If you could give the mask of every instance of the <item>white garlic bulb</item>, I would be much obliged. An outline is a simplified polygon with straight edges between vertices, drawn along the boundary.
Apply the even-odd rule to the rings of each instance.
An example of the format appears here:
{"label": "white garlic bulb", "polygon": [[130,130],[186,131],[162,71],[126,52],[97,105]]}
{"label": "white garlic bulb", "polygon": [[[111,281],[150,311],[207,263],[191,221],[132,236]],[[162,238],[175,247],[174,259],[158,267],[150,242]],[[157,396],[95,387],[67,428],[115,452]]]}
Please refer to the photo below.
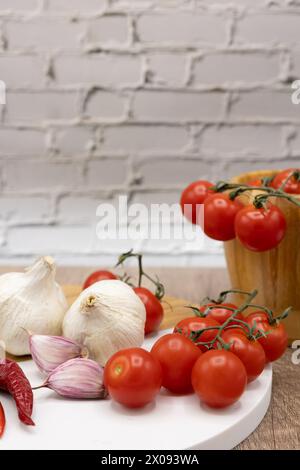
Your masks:
{"label": "white garlic bulb", "polygon": [[34,332],[38,334],[57,335],[61,335],[62,324],[63,318],[68,306],[65,296],[61,288],[55,281],[55,264],[53,259],[49,257],[43,257],[37,261],[34,265],[23,272],[11,272],[0,276],[0,339],[5,342],[7,352],[14,355],[24,355],[30,353],[29,344],[29,338],[26,330]]}
{"label": "white garlic bulb", "polygon": [[119,280],[104,280],[94,284],[83,291],[67,312],[64,319],[63,326],[63,335],[85,346],[89,352],[89,357],[93,359],[103,366],[113,354],[123,348],[138,347],[142,345],[144,338],[144,332],[146,313],[145,308],[143,303],[130,286]]}

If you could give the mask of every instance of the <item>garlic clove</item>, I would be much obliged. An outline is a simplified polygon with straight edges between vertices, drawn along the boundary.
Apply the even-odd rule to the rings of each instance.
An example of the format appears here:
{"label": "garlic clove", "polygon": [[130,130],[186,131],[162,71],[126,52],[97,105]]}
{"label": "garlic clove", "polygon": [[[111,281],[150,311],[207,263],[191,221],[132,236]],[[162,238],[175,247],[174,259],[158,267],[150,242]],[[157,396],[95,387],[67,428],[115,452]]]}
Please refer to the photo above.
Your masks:
{"label": "garlic clove", "polygon": [[38,335],[32,334],[29,338],[30,351],[33,360],[42,373],[51,373],[55,368],[71,359],[81,357],[88,357],[88,352],[86,348],[71,340],[60,336]]}
{"label": "garlic clove", "polygon": [[77,359],[72,359],[59,366],[53,371],[51,372],[42,386],[36,388],[48,387],[60,395],[67,398],[87,399],[98,398],[104,398],[108,395],[103,383],[103,368],[93,360],[82,358],[75,358]]}

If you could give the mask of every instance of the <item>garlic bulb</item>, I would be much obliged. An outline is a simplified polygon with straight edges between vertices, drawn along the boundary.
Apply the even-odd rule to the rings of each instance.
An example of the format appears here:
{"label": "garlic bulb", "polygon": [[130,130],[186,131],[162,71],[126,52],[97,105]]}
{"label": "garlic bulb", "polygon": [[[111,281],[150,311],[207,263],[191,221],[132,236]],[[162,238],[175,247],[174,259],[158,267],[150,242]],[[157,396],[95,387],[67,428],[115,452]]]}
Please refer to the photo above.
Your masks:
{"label": "garlic bulb", "polygon": [[55,267],[54,260],[48,256],[40,259],[31,267],[26,269],[24,273],[17,272],[7,273],[0,277],[0,339],[4,340],[7,352],[14,355],[24,355],[30,353],[29,345],[28,334],[25,330],[33,331],[38,334],[58,335],[61,333],[62,321],[68,305],[62,289],[55,281]]}
{"label": "garlic bulb", "polygon": [[124,348],[141,346],[144,339],[144,330],[146,314],[144,304],[130,286],[119,280],[104,280],[94,284],[83,291],[67,312],[64,319],[63,326],[63,335],[87,347],[89,353],[89,357],[95,360],[103,366],[112,355],[119,350]]}

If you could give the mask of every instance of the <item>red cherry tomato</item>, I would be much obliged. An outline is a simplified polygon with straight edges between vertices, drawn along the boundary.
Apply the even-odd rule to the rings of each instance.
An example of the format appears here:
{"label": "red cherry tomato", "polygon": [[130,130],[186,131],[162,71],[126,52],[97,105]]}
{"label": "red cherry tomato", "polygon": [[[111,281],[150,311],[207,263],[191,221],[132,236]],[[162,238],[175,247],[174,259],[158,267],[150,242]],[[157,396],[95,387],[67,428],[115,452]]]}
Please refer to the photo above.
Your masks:
{"label": "red cherry tomato", "polygon": [[[224,322],[228,320],[228,319],[234,312],[231,310],[226,307],[228,307],[234,309],[235,309],[239,308],[235,305],[230,303],[223,303],[218,305],[211,303],[209,304],[203,305],[199,308],[200,312],[205,313],[208,307],[212,306],[216,308],[209,309],[211,310],[208,313],[206,318],[212,318],[218,322],[220,324],[226,323]],[[235,318],[239,320],[243,320],[244,318],[242,314],[241,313],[237,313],[235,317]],[[233,320],[228,324],[231,325],[238,324],[240,323]]]}
{"label": "red cherry tomato", "polygon": [[281,242],[285,235],[286,231],[286,220],[284,215],[280,209],[274,205],[268,204],[267,209],[263,208],[256,208],[252,205],[249,205],[243,208],[237,215],[235,221],[235,228],[236,234],[241,243],[248,249],[252,251],[260,252],[273,249]]}
{"label": "red cherry tomato", "polygon": [[288,336],[285,328],[283,324],[277,322],[271,325],[269,322],[268,315],[264,312],[258,311],[252,313],[245,318],[247,322],[252,328],[255,321],[257,329],[269,334],[258,340],[264,349],[267,360],[271,362],[276,360],[280,358],[284,353],[288,345]]}
{"label": "red cherry tomato", "polygon": [[162,321],[164,313],[163,308],[161,303],[153,293],[149,290],[145,288],[141,287],[136,287],[138,288],[134,288],[135,293],[137,294],[145,305],[146,312],[145,335],[158,330]]}
{"label": "red cherry tomato", "polygon": [[148,352],[141,348],[131,348],[121,350],[112,356],[107,363],[104,370],[104,383],[112,399],[130,408],[135,408],[142,407],[153,401],[161,388],[162,378],[161,366],[155,357]]}
{"label": "red cherry tomato", "polygon": [[237,213],[242,209],[243,205],[236,199],[234,201],[230,200],[227,194],[218,194],[220,193],[208,196],[204,203],[204,231],[206,235],[213,239],[223,241],[227,241],[235,238],[235,232],[234,223]]}
{"label": "red cherry tomato", "polygon": [[215,408],[223,408],[231,405],[238,400],[244,391],[247,383],[247,375],[246,370],[242,362],[236,355],[229,351],[223,350],[210,350],[199,358],[195,364],[192,371],[192,384],[196,393],[203,402],[209,406]]}
{"label": "red cherry tomato", "polygon": [[[248,328],[240,324],[238,329],[236,326],[233,326],[233,327],[229,325],[228,327],[225,327],[224,331],[235,332],[233,333],[241,335],[247,338],[249,333],[249,332]],[[244,320],[245,322],[245,319]]]}
{"label": "red cherry tomato", "polygon": [[294,171],[299,173],[300,169],[288,169],[283,171],[282,171],[275,176],[271,183],[271,187],[275,189],[279,189],[284,183],[283,191],[287,193],[296,194],[300,194],[300,180],[299,180],[293,176]]}
{"label": "red cherry tomato", "polygon": [[259,187],[263,185],[262,180],[258,178],[256,179],[254,179],[247,182],[247,185],[250,186],[255,187]]}
{"label": "red cherry tomato", "polygon": [[264,350],[260,343],[257,341],[248,339],[243,331],[239,329],[230,329],[222,332],[222,338],[226,343],[230,344],[230,351],[236,355],[241,360],[245,367],[247,373],[248,383],[253,381],[263,372],[266,362],[266,358]]}
{"label": "red cherry tomato", "polygon": [[104,280],[114,280],[118,279],[116,275],[109,271],[101,270],[100,270],[92,273],[86,280],[83,286],[83,289],[85,289],[97,282]]}
{"label": "red cherry tomato", "polygon": [[[197,339],[196,342],[210,342],[215,338],[218,333],[218,327],[220,326],[218,322],[212,318],[202,317],[189,317],[182,320],[176,325],[174,329],[174,333],[179,333],[189,338],[192,336],[191,334],[209,327],[217,327],[203,332]],[[198,346],[201,351],[206,352],[208,348],[204,345],[200,344]],[[213,347],[214,343],[210,345]]]}
{"label": "red cherry tomato", "polygon": [[202,204],[209,194],[213,194],[213,192],[210,188],[214,187],[211,182],[204,180],[200,180],[192,183],[183,191],[180,202],[183,213],[188,220],[194,224],[199,223],[200,221],[200,208],[197,208],[197,206]]}
{"label": "red cherry tomato", "polygon": [[191,382],[191,374],[193,366],[202,353],[192,342],[182,335],[172,333],[174,334],[168,334],[160,338],[154,345],[151,350],[151,354],[158,360],[162,368],[162,385],[173,393],[177,393],[182,394],[191,392],[193,390]]}

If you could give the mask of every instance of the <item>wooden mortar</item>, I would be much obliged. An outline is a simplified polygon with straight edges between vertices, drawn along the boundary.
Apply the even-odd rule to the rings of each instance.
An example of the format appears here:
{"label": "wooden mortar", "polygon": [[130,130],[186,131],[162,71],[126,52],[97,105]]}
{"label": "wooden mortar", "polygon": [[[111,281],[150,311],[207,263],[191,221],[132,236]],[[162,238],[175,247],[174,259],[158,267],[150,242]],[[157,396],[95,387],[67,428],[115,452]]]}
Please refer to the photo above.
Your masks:
{"label": "wooden mortar", "polygon": [[[272,198],[272,202],[276,204],[284,213],[287,223],[287,232],[284,238],[277,248],[269,251],[258,253],[246,249],[237,239],[224,243],[227,265],[233,288],[249,291],[257,288],[259,292],[254,302],[266,306],[278,314],[291,305],[294,309],[284,322],[288,332],[290,342],[296,339],[300,339],[300,208],[283,199],[277,198]],[[251,180],[275,175],[278,171],[267,170],[244,173],[232,179],[232,183],[246,183]],[[250,191],[241,197],[249,202],[259,191]],[[241,302],[244,297],[236,295],[235,302]],[[296,196],[300,201],[300,196]]]}

